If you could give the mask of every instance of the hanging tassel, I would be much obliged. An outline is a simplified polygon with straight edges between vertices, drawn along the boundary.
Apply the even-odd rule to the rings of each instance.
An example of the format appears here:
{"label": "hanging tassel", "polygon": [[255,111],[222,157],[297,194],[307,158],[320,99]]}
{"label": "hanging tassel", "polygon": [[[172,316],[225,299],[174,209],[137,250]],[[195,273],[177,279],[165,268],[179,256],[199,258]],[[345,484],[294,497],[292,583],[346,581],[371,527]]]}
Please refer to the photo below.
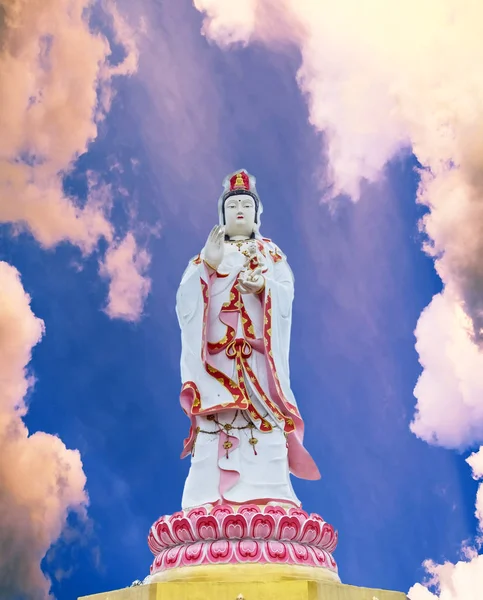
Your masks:
{"label": "hanging tassel", "polygon": [[229,449],[234,445],[227,439],[228,440],[223,443],[223,446],[226,451],[226,459],[230,458],[229,457]]}
{"label": "hanging tassel", "polygon": [[255,447],[258,442],[258,439],[252,436],[249,440],[249,442],[252,446],[254,452],[254,456],[255,454],[257,457],[257,452]]}

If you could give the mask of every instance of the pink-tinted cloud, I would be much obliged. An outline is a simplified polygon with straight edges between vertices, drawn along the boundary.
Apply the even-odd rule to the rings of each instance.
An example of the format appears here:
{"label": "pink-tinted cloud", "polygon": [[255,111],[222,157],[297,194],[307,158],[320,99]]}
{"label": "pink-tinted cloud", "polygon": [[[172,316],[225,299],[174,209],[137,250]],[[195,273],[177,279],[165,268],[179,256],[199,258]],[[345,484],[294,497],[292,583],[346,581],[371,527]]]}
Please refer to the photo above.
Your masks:
{"label": "pink-tinted cloud", "polygon": [[87,151],[89,145],[97,136],[97,124],[109,108],[113,92],[113,76],[133,74],[137,66],[137,54],[134,36],[111,1],[104,6],[111,12],[115,40],[126,48],[126,55],[122,64],[113,67],[109,65],[110,46],[105,37],[90,30],[88,20],[91,0],[0,0],[0,132],[0,222],[12,224],[15,231],[28,230],[44,247],[51,247],[60,242],[67,241],[77,246],[85,253],[93,252],[101,238],[116,244],[114,227],[110,221],[108,207],[90,199],[82,206],[63,192],[63,176],[72,169],[77,157]]}
{"label": "pink-tinted cloud", "polygon": [[416,331],[417,342],[416,346],[423,369],[414,392],[418,401],[416,414],[410,429],[419,437],[431,443],[451,448],[463,448],[480,440],[483,432],[483,354],[471,339],[472,327],[471,321],[458,303],[449,299],[449,290],[435,296],[430,305],[423,312],[419,319]]}
{"label": "pink-tinted cloud", "polygon": [[1,190],[0,219],[5,222],[12,222],[27,228],[46,247],[65,240],[71,241],[89,252],[100,236],[112,238],[112,228],[100,210],[80,209],[62,191],[61,173],[69,169],[76,157],[86,151],[89,143],[98,135],[94,117],[97,104],[97,91],[102,67],[109,53],[109,45],[105,39],[90,32],[84,13],[89,3],[85,0],[50,0],[31,2],[20,0],[2,0],[1,5],[3,14],[2,47],[0,54],[0,94],[2,110],[0,116],[2,135],[0,142],[0,180]]}
{"label": "pink-tinted cloud", "polygon": [[479,555],[475,554],[469,561],[460,561],[455,564],[449,563],[438,565],[428,561],[425,565],[429,578],[428,585],[435,588],[434,594],[421,584],[417,584],[410,589],[408,596],[410,600],[480,600],[483,587],[483,555]]}
{"label": "pink-tinted cloud", "polygon": [[30,435],[22,420],[27,411],[25,399],[33,384],[33,377],[28,369],[32,348],[40,341],[44,331],[44,322],[33,314],[30,307],[30,299],[22,287],[19,274],[16,269],[4,262],[0,262],[0,524],[0,577],[2,598],[28,598],[34,600],[45,600],[49,595],[50,583],[41,571],[40,564],[50,546],[58,539],[66,522],[68,512],[74,510],[84,515],[87,499],[85,488],[86,480],[78,450],[68,450],[58,437],[41,432]]}
{"label": "pink-tinted cloud", "polygon": [[110,279],[110,285],[108,301],[106,312],[111,318],[120,318],[130,321],[136,321],[141,314],[145,299],[149,293],[151,282],[145,274],[150,262],[149,254],[144,249],[139,249],[132,234],[128,233],[120,243],[109,248],[100,269],[102,275]]}

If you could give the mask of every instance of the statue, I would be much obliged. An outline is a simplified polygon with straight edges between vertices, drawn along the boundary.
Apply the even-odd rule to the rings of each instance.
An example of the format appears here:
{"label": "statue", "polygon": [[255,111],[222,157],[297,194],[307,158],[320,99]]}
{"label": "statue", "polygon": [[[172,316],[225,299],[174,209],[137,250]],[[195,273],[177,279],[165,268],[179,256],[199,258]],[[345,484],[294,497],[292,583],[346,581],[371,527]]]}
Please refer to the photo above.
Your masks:
{"label": "statue", "polygon": [[181,510],[171,515],[163,515],[149,528],[148,545],[155,558],[150,569],[149,582],[198,581],[272,581],[300,579],[340,581],[336,562],[332,556],[339,534],[319,514],[304,512],[293,489],[289,474],[312,480],[320,477],[317,467],[303,444],[304,424],[290,385],[289,352],[294,279],[286,258],[278,246],[260,234],[260,222],[263,206],[256,190],[254,177],[243,169],[225,178],[218,206],[219,224],[213,228],[202,251],[190,261],[184,273],[177,293],[176,308],[182,339],[180,404],[191,422],[190,432],[184,443],[182,458],[191,454],[191,465],[184,487]]}
{"label": "statue", "polygon": [[184,443],[182,458],[191,453],[191,467],[185,484],[182,501],[182,509],[215,504],[232,505],[277,503],[301,507],[290,480],[290,473],[300,478],[312,480],[320,478],[317,466],[303,445],[304,424],[290,386],[289,369],[289,350],[294,279],[286,257],[276,244],[260,235],[260,222],[263,206],[256,190],[254,177],[242,169],[224,179],[224,190],[218,202],[219,224],[213,228],[202,251],[188,265],[179,287],[176,308],[182,335],[181,375],[182,379],[181,406],[192,422],[190,432]]}

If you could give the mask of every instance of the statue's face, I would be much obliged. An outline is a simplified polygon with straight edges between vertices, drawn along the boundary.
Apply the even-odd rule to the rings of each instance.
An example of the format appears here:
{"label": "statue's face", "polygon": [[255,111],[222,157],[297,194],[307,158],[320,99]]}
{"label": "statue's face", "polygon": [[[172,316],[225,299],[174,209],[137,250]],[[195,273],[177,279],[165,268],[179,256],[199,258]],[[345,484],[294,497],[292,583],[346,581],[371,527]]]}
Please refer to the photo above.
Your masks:
{"label": "statue's face", "polygon": [[225,232],[229,237],[240,235],[249,237],[254,232],[256,209],[255,200],[249,195],[240,194],[229,197],[225,202],[224,206],[225,222]]}

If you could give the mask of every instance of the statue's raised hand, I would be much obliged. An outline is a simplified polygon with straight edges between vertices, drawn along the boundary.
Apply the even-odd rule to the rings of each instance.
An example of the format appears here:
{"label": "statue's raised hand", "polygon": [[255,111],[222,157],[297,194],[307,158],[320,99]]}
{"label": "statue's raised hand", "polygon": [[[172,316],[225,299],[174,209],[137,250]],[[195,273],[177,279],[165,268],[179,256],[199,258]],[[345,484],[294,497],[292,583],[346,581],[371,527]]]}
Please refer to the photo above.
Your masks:
{"label": "statue's raised hand", "polygon": [[203,253],[205,262],[211,267],[216,270],[222,261],[224,254],[224,243],[225,231],[224,226],[216,225],[209,234]]}

